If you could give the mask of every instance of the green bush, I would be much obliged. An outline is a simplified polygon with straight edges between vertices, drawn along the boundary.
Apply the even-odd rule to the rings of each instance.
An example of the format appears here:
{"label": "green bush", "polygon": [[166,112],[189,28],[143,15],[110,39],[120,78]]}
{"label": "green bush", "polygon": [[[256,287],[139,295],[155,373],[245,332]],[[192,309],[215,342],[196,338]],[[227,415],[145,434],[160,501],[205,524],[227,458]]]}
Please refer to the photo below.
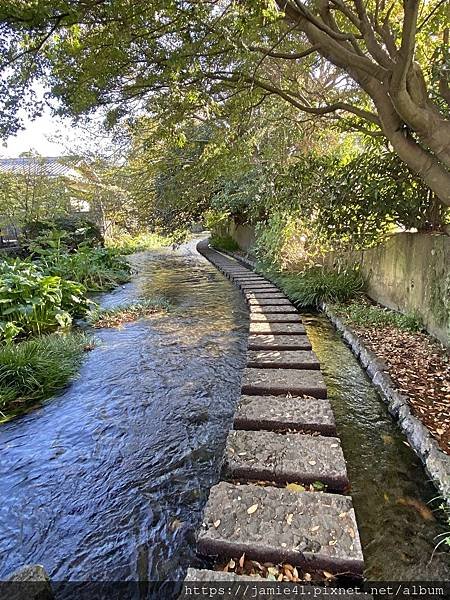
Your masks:
{"label": "green bush", "polygon": [[154,233],[141,233],[136,235],[124,234],[119,235],[107,240],[107,246],[122,254],[126,255],[144,251],[151,250],[170,245],[172,242],[171,238]]}
{"label": "green bush", "polygon": [[85,296],[86,289],[82,284],[67,280],[55,275],[48,275],[37,265],[16,259],[12,262],[0,262],[0,338],[10,342],[19,335],[40,334],[55,330],[60,327],[67,327],[71,325],[73,316],[80,316],[86,313],[90,303]]}
{"label": "green bush", "polygon": [[83,246],[73,253],[62,251],[42,251],[38,262],[45,272],[76,281],[84,285],[88,291],[106,291],[130,280],[131,266],[116,250],[109,248],[92,248]]}
{"label": "green bush", "polygon": [[353,302],[347,305],[340,305],[336,306],[336,310],[348,321],[356,325],[364,327],[371,326],[382,327],[391,326],[396,327],[402,330],[416,332],[423,329],[423,324],[418,316],[414,314],[403,314],[381,306],[358,302]]}
{"label": "green bush", "polygon": [[239,250],[239,246],[235,240],[229,235],[212,235],[210,239],[210,245],[218,250],[222,250],[230,252],[234,252]]}
{"label": "green bush", "polygon": [[80,216],[60,216],[51,221],[34,221],[26,224],[23,229],[21,244],[28,250],[36,245],[43,247],[52,247],[51,241],[56,237],[60,237],[69,251],[73,251],[82,246],[96,247],[103,246],[104,242],[103,236],[98,226],[93,222]]}
{"label": "green bush", "polygon": [[303,307],[318,307],[321,302],[343,302],[363,293],[365,286],[364,280],[360,272],[355,269],[331,270],[320,267],[315,267],[298,274],[280,275],[276,278],[277,283],[290,298],[299,305]]}
{"label": "green bush", "polygon": [[31,403],[44,400],[50,397],[53,393],[62,388],[75,376],[81,363],[84,352],[92,348],[92,341],[85,335],[80,333],[67,335],[53,334],[11,345],[0,346],[0,421],[4,421],[27,408]]}

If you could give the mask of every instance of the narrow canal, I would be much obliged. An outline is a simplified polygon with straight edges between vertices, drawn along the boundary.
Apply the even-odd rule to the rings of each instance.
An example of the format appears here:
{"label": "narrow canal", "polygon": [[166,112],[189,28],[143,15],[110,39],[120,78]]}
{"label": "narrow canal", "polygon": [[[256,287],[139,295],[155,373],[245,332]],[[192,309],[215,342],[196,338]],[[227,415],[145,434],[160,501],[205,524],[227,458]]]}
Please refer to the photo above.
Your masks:
{"label": "narrow canal", "polygon": [[[170,316],[155,316],[117,330],[104,330],[97,334],[102,343],[86,359],[79,379],[56,399],[35,411],[0,428],[0,577],[26,563],[42,563],[54,580],[114,580],[179,579],[194,559],[194,538],[210,486],[217,480],[219,462],[239,391],[240,369],[244,366],[247,335],[247,311],[238,291],[210,265],[196,254],[194,242],[177,250],[138,254],[132,259],[139,272],[132,283],[104,297],[102,303],[110,306],[135,299],[163,295],[175,306]],[[349,468],[353,495],[367,562],[366,576],[372,579],[450,579],[447,553],[439,553],[432,557],[435,536],[443,530],[426,510],[425,503],[435,494],[420,464],[391,419],[355,359],[325,319],[312,315],[307,317],[308,334],[323,365]]]}

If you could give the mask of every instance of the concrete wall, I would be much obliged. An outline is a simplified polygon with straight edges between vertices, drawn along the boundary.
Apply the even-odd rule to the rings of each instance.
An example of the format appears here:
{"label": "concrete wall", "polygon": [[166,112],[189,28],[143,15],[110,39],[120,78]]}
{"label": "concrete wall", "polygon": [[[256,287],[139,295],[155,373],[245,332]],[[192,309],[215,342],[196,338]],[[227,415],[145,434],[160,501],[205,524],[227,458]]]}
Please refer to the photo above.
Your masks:
{"label": "concrete wall", "polygon": [[[368,295],[376,302],[404,313],[417,313],[430,333],[445,344],[450,346],[450,236],[442,234],[399,233],[392,236],[384,243],[374,248],[359,252],[353,252],[345,255],[332,253],[324,258],[325,264],[331,266],[337,263],[359,264],[368,283]],[[250,226],[230,224],[229,232],[243,250],[248,251],[255,239],[254,228]]]}
{"label": "concrete wall", "polygon": [[446,235],[437,235],[410,233],[399,233],[389,238],[385,243],[360,253],[356,260],[361,266],[362,271],[368,282],[368,293],[371,298],[384,305],[402,312],[415,312],[420,315],[428,331],[448,346],[450,342],[450,238]]}

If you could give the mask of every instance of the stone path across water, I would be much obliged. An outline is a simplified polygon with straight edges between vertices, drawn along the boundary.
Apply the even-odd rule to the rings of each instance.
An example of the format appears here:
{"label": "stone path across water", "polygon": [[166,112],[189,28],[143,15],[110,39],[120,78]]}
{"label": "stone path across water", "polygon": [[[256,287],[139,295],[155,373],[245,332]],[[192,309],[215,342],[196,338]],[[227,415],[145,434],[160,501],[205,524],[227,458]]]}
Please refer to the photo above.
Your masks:
{"label": "stone path across water", "polygon": [[[232,259],[208,247],[207,242],[200,242],[198,250],[241,289],[249,307],[250,319],[247,365],[242,378],[242,394],[234,417],[234,429],[229,433],[221,477],[227,479],[212,487],[205,511],[203,527],[198,537],[198,552],[221,560],[238,559],[245,553],[247,559],[263,562],[288,563],[310,571],[325,569],[330,573],[359,578],[363,568],[363,556],[351,497],[345,494],[349,485],[344,457],[336,431],[334,419],[320,367],[295,307],[274,285]],[[222,573],[190,570],[187,580],[223,581]],[[233,576],[233,580],[245,581],[245,577]],[[328,491],[304,491],[306,485],[311,489]]]}

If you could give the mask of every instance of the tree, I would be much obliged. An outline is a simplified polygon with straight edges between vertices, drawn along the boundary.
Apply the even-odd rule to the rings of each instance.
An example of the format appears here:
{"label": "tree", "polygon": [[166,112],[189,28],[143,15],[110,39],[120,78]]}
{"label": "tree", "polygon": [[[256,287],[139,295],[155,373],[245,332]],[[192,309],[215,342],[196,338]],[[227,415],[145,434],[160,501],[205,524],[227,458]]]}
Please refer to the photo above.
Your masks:
{"label": "tree", "polygon": [[[131,0],[23,1],[4,0],[0,11],[4,78],[0,80],[6,109],[0,122],[5,131],[18,128],[17,105],[35,78],[46,77],[59,101],[59,112],[75,115],[89,112],[99,107],[109,107],[109,121],[143,110],[168,114],[174,122],[187,113],[202,115],[236,95],[247,93],[262,99],[275,95],[283,99],[303,113],[325,116],[347,128],[360,130],[371,136],[384,136],[404,163],[418,174],[443,203],[450,205],[449,34],[449,0],[367,0],[265,0],[197,0],[155,0],[139,4]],[[324,61],[335,68],[329,86],[316,85],[324,70]]]}

